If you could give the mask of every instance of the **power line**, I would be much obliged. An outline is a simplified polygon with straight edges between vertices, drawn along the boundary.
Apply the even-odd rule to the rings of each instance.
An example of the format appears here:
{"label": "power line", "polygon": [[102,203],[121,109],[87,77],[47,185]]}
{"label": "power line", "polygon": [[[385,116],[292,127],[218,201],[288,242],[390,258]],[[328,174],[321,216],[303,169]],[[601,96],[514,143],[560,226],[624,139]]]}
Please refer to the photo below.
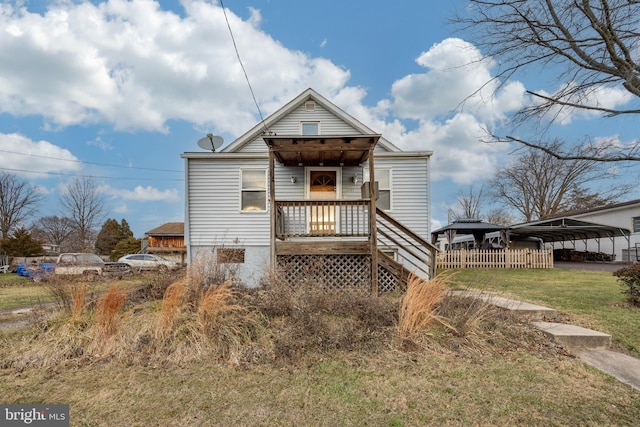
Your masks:
{"label": "power line", "polygon": [[157,169],[153,168],[137,167],[118,165],[78,160],[60,158],[40,155],[28,153],[23,153],[0,149],[0,152],[41,158],[71,162],[87,164],[103,166],[119,168],[130,169],[142,170],[164,172],[176,172],[181,173],[185,171],[181,170]]}
{"label": "power line", "polygon": [[268,132],[268,129],[264,121],[263,116],[252,87],[247,73],[240,56],[236,43],[226,12],[225,7],[222,0],[220,0],[220,3],[225,19],[233,44],[235,52],[239,62],[242,69],[250,91],[259,114],[264,129]]}
{"label": "power line", "polygon": [[102,179],[123,180],[148,181],[184,181],[184,178],[134,178],[124,177],[102,176],[92,175],[63,173],[61,172],[48,172],[29,170],[8,168],[0,167],[0,170],[38,174],[52,175],[73,177],[84,176],[90,178]]}

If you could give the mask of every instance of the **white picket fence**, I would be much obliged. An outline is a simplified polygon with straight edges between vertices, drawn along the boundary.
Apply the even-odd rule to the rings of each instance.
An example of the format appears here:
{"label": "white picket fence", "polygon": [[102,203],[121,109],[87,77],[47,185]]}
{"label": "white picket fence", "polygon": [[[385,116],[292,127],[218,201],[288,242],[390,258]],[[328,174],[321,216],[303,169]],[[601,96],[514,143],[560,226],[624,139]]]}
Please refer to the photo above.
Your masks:
{"label": "white picket fence", "polygon": [[553,251],[550,249],[536,250],[532,249],[519,249],[513,250],[509,249],[499,250],[468,250],[462,249],[439,252],[437,256],[437,270],[444,270],[448,269],[491,268],[533,269],[538,268],[548,269],[553,268]]}

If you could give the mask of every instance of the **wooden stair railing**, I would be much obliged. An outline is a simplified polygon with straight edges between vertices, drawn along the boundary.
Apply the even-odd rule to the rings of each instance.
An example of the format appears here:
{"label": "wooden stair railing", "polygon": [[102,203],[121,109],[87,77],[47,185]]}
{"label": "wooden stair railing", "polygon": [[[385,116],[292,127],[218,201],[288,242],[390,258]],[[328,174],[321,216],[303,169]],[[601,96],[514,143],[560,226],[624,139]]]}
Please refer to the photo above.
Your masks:
{"label": "wooden stair railing", "polygon": [[408,278],[408,274],[404,272],[410,272],[427,279],[435,276],[436,258],[437,248],[410,229],[399,222],[383,211],[377,208],[376,211],[376,219],[378,243],[378,249],[384,252],[384,248],[390,248],[394,250],[397,258],[394,261],[390,256],[379,257],[379,264],[390,271],[394,267],[387,261],[390,260],[402,267],[403,272],[398,274],[404,276],[404,283]]}

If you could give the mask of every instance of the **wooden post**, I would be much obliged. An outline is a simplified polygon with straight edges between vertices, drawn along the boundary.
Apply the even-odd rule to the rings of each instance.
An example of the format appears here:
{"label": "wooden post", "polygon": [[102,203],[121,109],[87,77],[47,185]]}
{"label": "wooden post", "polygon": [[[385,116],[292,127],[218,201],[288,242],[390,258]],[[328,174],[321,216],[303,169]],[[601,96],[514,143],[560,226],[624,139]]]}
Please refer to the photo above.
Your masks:
{"label": "wooden post", "polygon": [[370,199],[369,212],[370,242],[371,260],[372,264],[371,269],[371,278],[372,294],[377,297],[378,293],[378,262],[377,239],[376,206],[375,180],[374,163],[374,144],[369,149],[368,159],[369,157],[369,191]]}
{"label": "wooden post", "polygon": [[275,199],[275,195],[274,158],[273,150],[270,146],[269,153],[269,195],[270,219],[270,269],[273,275],[276,270],[276,218]]}

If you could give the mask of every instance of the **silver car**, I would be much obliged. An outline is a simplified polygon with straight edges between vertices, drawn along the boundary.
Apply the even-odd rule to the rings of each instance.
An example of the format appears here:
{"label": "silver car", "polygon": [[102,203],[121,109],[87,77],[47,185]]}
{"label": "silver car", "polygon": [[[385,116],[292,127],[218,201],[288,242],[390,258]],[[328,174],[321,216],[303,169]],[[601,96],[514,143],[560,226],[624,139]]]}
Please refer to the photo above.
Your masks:
{"label": "silver car", "polygon": [[161,271],[174,270],[180,268],[181,264],[178,262],[171,261],[156,255],[150,254],[129,254],[118,259],[118,262],[127,264],[135,271],[147,271],[154,270]]}

